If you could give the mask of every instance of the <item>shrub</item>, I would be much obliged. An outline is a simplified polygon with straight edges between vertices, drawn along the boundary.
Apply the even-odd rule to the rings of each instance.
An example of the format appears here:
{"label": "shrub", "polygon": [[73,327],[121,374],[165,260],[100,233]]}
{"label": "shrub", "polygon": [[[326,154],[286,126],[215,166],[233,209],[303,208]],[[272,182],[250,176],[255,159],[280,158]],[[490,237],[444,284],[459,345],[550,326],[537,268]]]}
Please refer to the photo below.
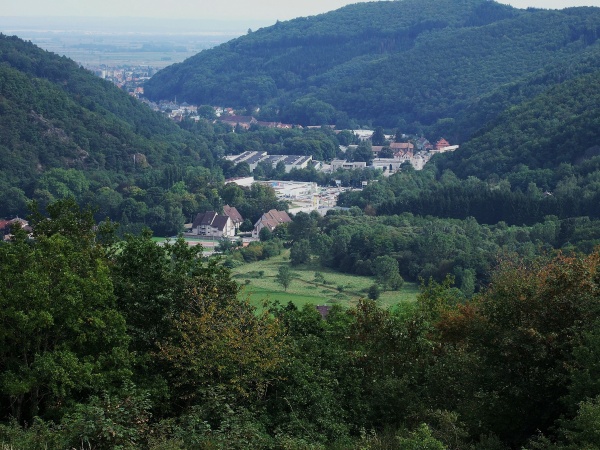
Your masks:
{"label": "shrub", "polygon": [[380,289],[378,285],[376,284],[372,284],[368,289],[368,298],[372,300],[377,300],[380,296]]}

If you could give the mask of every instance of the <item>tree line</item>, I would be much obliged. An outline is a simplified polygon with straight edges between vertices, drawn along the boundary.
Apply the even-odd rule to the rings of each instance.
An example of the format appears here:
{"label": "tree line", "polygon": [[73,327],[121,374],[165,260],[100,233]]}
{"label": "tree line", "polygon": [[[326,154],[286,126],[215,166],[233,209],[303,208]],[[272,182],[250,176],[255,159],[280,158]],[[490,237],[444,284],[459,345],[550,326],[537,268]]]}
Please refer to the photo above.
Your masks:
{"label": "tree line", "polygon": [[312,307],[299,308],[275,302],[256,308],[243,299],[243,293],[220,261],[201,258],[197,247],[189,247],[180,239],[158,246],[148,233],[118,239],[112,222],[96,224],[92,215],[69,200],[48,205],[48,215],[32,213],[33,237],[16,228],[13,239],[0,245],[0,315],[3,325],[0,338],[0,443],[21,449],[86,447],[97,448],[357,448],[495,449],[526,448],[562,450],[600,446],[594,426],[599,414],[597,371],[598,274],[600,255],[561,254],[525,259],[508,251],[492,273],[489,284],[468,300],[449,280],[424,282],[417,302],[386,311],[367,299],[350,308],[333,307],[325,319]]}

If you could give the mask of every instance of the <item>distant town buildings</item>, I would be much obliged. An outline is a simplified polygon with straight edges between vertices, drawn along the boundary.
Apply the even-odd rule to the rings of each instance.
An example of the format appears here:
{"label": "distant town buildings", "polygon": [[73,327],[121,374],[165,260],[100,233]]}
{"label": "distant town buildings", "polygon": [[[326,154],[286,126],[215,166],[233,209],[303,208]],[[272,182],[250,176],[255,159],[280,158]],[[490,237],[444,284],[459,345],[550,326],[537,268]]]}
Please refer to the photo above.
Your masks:
{"label": "distant town buildings", "polygon": [[[365,169],[369,167],[382,170],[384,175],[388,176],[401,170],[401,165],[407,162],[411,164],[415,170],[422,170],[431,157],[435,154],[457,150],[460,146],[456,145],[452,146],[443,138],[437,141],[435,146],[431,145],[425,138],[421,138],[416,141],[416,145],[411,142],[395,143],[390,143],[387,147],[391,150],[392,158],[383,158],[379,156],[387,146],[372,146],[372,150],[374,158],[371,165],[367,167],[366,162],[357,161],[352,163],[346,160],[333,160],[329,167],[329,171],[334,172],[340,169],[344,170]],[[339,146],[344,153],[348,149],[356,149],[357,145],[351,145],[346,147]]]}
{"label": "distant town buildings", "polygon": [[150,66],[131,65],[111,66],[103,64],[89,66],[84,67],[101,78],[111,82],[120,88],[126,91],[131,95],[141,99],[144,93],[144,83],[159,70]]}
{"label": "distant town buildings", "polygon": [[357,136],[360,141],[365,141],[370,140],[374,132],[373,130],[358,129],[356,130],[352,130],[353,134]]}
{"label": "distant town buildings", "polygon": [[335,172],[339,169],[349,170],[354,169],[363,169],[367,166],[366,162],[362,161],[351,162],[344,160],[336,160],[331,160],[331,172]]}
{"label": "distant town buildings", "polygon": [[389,174],[394,173],[400,170],[401,165],[405,163],[405,160],[393,158],[375,158],[372,164],[373,168],[377,169],[381,169],[386,175]]}
{"label": "distant town buildings", "polygon": [[286,155],[270,155],[266,152],[248,151],[238,155],[231,155],[224,157],[236,164],[244,162],[249,165],[250,171],[254,171],[260,162],[268,164],[272,167],[276,167],[278,163],[283,163],[285,167],[285,172],[288,173],[294,168],[299,169],[306,168],[312,160],[312,156]]}
{"label": "distant town buildings", "polygon": [[[341,159],[335,159],[329,164],[312,160],[312,156],[296,155],[269,155],[263,151],[247,151],[240,154],[225,157],[236,165],[242,162],[249,164],[250,171],[254,171],[261,162],[274,168],[280,163],[284,164],[286,174],[295,168],[300,169],[312,166],[319,170],[335,171],[373,168],[382,170],[385,176],[395,173],[400,170],[403,163],[408,162],[417,170],[421,170],[434,154],[458,150],[459,145],[451,145],[443,136],[432,145],[424,136],[415,140],[404,142],[390,142],[386,145],[372,146],[374,160],[370,166],[360,161],[353,162]],[[103,66],[90,69],[99,76],[110,81],[146,103],[153,109],[165,113],[174,121],[182,121],[186,118],[199,121],[198,105],[191,105],[185,102],[179,104],[176,99],[154,103],[143,98],[143,83],[155,73],[157,69],[147,66],[123,66],[118,68]],[[255,126],[284,129],[303,128],[299,125],[286,124],[279,122],[265,122],[248,115],[238,115],[234,109],[229,107],[214,106],[214,119],[230,126],[234,130],[238,127],[245,129]],[[362,142],[370,141],[375,130],[364,129],[349,130]],[[343,154],[347,149],[356,149],[356,144],[340,148]],[[391,141],[394,137],[386,135],[386,140]],[[382,157],[385,148],[387,157]]]}
{"label": "distant town buildings", "polygon": [[395,156],[398,155],[408,155],[412,156],[414,152],[414,144],[410,142],[402,142],[398,143],[394,142],[389,144],[389,146]]}

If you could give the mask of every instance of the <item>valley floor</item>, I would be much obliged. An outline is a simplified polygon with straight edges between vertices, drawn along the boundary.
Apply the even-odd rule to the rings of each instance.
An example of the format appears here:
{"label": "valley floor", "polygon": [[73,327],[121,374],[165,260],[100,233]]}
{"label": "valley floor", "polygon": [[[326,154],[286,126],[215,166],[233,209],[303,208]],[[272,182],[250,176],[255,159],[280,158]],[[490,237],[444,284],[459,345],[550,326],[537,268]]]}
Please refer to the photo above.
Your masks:
{"label": "valley floor", "polygon": [[[241,294],[248,297],[253,305],[259,306],[265,301],[278,301],[282,304],[292,301],[298,308],[305,304],[324,305],[340,304],[344,306],[354,306],[360,298],[367,298],[366,290],[375,282],[374,278],[341,273],[322,268],[315,264],[292,267],[294,275],[293,280],[286,291],[277,282],[275,277],[280,266],[289,263],[289,251],[285,251],[281,255],[261,261],[245,264],[233,270],[233,278],[245,287]],[[378,302],[380,306],[385,308],[398,306],[405,302],[414,302],[419,291],[417,283],[405,283],[399,291],[388,291],[382,292]],[[325,283],[315,281],[315,272],[320,272],[325,279]]]}

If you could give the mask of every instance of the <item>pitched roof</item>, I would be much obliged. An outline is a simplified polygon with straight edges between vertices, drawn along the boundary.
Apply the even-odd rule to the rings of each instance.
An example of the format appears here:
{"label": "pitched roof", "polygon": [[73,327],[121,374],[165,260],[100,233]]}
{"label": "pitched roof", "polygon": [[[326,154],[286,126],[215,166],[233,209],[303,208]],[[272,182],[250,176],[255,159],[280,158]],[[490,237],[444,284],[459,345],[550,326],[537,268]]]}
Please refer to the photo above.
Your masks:
{"label": "pitched roof", "polygon": [[202,213],[198,213],[193,223],[192,227],[195,228],[199,226],[206,225],[211,225],[214,219],[217,215],[218,214],[214,211],[209,211]]}
{"label": "pitched roof", "polygon": [[326,319],[327,315],[328,315],[331,308],[329,305],[316,305],[316,308],[317,310],[320,314],[323,319]]}
{"label": "pitched roof", "polygon": [[211,225],[214,228],[218,229],[219,231],[223,231],[226,227],[227,223],[230,219],[228,216],[224,215],[217,215],[214,219]]}
{"label": "pitched roof", "polygon": [[241,215],[235,207],[232,207],[228,205],[224,205],[223,210],[225,215],[230,217],[233,223],[242,223],[243,219]]}
{"label": "pitched roof", "polygon": [[392,143],[390,144],[390,148],[394,150],[400,150],[400,149],[404,150],[409,149],[413,149],[414,147],[415,146],[411,143],[404,143],[400,142],[402,143]]}
{"label": "pitched roof", "polygon": [[436,149],[437,149],[449,146],[450,145],[448,141],[443,138],[439,138],[441,139],[437,141],[435,145]]}
{"label": "pitched roof", "polygon": [[265,215],[267,220],[272,220],[278,223],[286,223],[291,222],[291,219],[287,213],[287,212],[283,211],[279,211],[275,209],[271,210],[264,214]]}
{"label": "pitched roof", "polygon": [[192,228],[196,228],[199,226],[210,226],[219,230],[219,231],[223,231],[225,228],[228,220],[230,220],[229,216],[225,215],[219,215],[214,211],[208,211],[204,213],[198,213],[192,225]]}
{"label": "pitched roof", "polygon": [[286,211],[280,211],[273,209],[262,215],[255,225],[255,227],[262,222],[262,225],[268,227],[272,231],[276,227],[282,223],[288,223],[292,221]]}
{"label": "pitched roof", "polygon": [[9,231],[12,225],[19,223],[21,227],[22,228],[26,230],[32,230],[29,226],[27,221],[18,217],[10,220],[0,220],[0,231],[4,230],[5,231]]}
{"label": "pitched roof", "polygon": [[257,121],[251,116],[242,116],[233,115],[229,116],[224,116],[220,118],[221,121],[237,123],[241,123],[240,124],[244,123],[251,124],[249,123],[254,123]]}
{"label": "pitched roof", "polygon": [[262,222],[263,226],[269,228],[272,232],[279,224],[280,223],[272,219],[263,219]]}

